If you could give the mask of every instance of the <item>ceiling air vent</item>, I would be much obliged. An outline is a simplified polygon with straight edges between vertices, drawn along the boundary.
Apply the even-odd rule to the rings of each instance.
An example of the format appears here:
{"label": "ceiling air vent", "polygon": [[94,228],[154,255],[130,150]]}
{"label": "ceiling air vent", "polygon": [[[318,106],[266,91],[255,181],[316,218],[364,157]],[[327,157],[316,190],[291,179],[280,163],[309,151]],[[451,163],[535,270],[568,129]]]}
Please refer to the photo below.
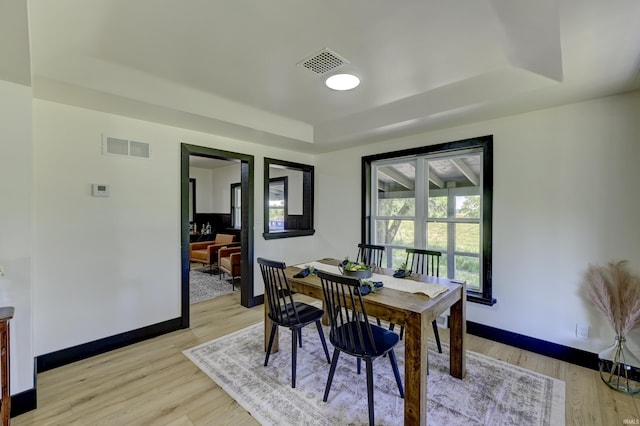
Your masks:
{"label": "ceiling air vent", "polygon": [[329,49],[326,48],[299,62],[297,65],[308,69],[318,74],[324,74],[344,64],[348,64],[348,61]]}
{"label": "ceiling air vent", "polygon": [[107,155],[124,156],[149,159],[151,154],[151,148],[149,143],[111,137],[103,135],[103,142],[102,149],[103,155]]}

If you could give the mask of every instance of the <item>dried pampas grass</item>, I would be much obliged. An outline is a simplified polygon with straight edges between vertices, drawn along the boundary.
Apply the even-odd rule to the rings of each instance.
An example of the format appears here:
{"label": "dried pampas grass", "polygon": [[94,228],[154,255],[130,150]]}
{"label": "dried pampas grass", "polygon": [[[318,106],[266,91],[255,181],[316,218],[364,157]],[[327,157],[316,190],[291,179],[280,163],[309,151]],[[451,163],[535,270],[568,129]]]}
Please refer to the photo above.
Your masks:
{"label": "dried pampas grass", "polygon": [[627,266],[627,261],[623,260],[618,262],[611,261],[605,266],[589,265],[585,278],[588,294],[597,309],[601,311],[609,321],[617,335],[624,336],[640,325],[640,277],[630,272]]}

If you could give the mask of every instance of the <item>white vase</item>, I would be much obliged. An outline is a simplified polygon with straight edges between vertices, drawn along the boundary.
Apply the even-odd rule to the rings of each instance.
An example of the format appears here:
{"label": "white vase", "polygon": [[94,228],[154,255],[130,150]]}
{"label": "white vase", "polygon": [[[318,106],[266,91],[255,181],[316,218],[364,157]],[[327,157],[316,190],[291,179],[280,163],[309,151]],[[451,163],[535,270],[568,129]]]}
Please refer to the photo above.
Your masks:
{"label": "white vase", "polygon": [[614,345],[602,351],[598,354],[600,375],[603,381],[611,388],[627,394],[636,394],[640,392],[640,360],[630,351],[626,345],[626,340],[624,336],[616,336]]}

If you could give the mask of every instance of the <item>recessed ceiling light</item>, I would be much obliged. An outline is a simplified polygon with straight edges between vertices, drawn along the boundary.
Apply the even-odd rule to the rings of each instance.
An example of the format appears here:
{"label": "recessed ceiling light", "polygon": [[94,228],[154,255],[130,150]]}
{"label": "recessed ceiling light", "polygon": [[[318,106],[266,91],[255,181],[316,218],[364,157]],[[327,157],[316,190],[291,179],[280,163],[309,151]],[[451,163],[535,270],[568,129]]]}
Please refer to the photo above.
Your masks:
{"label": "recessed ceiling light", "polygon": [[357,76],[350,74],[336,74],[327,78],[325,83],[328,87],[332,89],[341,91],[350,90],[356,87],[360,84],[360,80]]}

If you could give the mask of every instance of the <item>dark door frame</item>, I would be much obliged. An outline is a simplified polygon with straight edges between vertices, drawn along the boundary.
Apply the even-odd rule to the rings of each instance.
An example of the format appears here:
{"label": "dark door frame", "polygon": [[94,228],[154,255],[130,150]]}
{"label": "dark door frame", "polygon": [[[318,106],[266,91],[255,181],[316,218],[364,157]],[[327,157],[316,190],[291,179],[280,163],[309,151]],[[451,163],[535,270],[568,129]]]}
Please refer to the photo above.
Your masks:
{"label": "dark door frame", "polygon": [[189,245],[190,241],[189,230],[189,157],[192,155],[227,160],[240,160],[241,164],[242,211],[241,216],[241,277],[240,281],[241,305],[249,308],[263,303],[263,295],[254,296],[254,234],[253,230],[254,218],[254,157],[250,155],[182,143],[181,148],[181,326],[188,329],[190,316],[189,285]]}

